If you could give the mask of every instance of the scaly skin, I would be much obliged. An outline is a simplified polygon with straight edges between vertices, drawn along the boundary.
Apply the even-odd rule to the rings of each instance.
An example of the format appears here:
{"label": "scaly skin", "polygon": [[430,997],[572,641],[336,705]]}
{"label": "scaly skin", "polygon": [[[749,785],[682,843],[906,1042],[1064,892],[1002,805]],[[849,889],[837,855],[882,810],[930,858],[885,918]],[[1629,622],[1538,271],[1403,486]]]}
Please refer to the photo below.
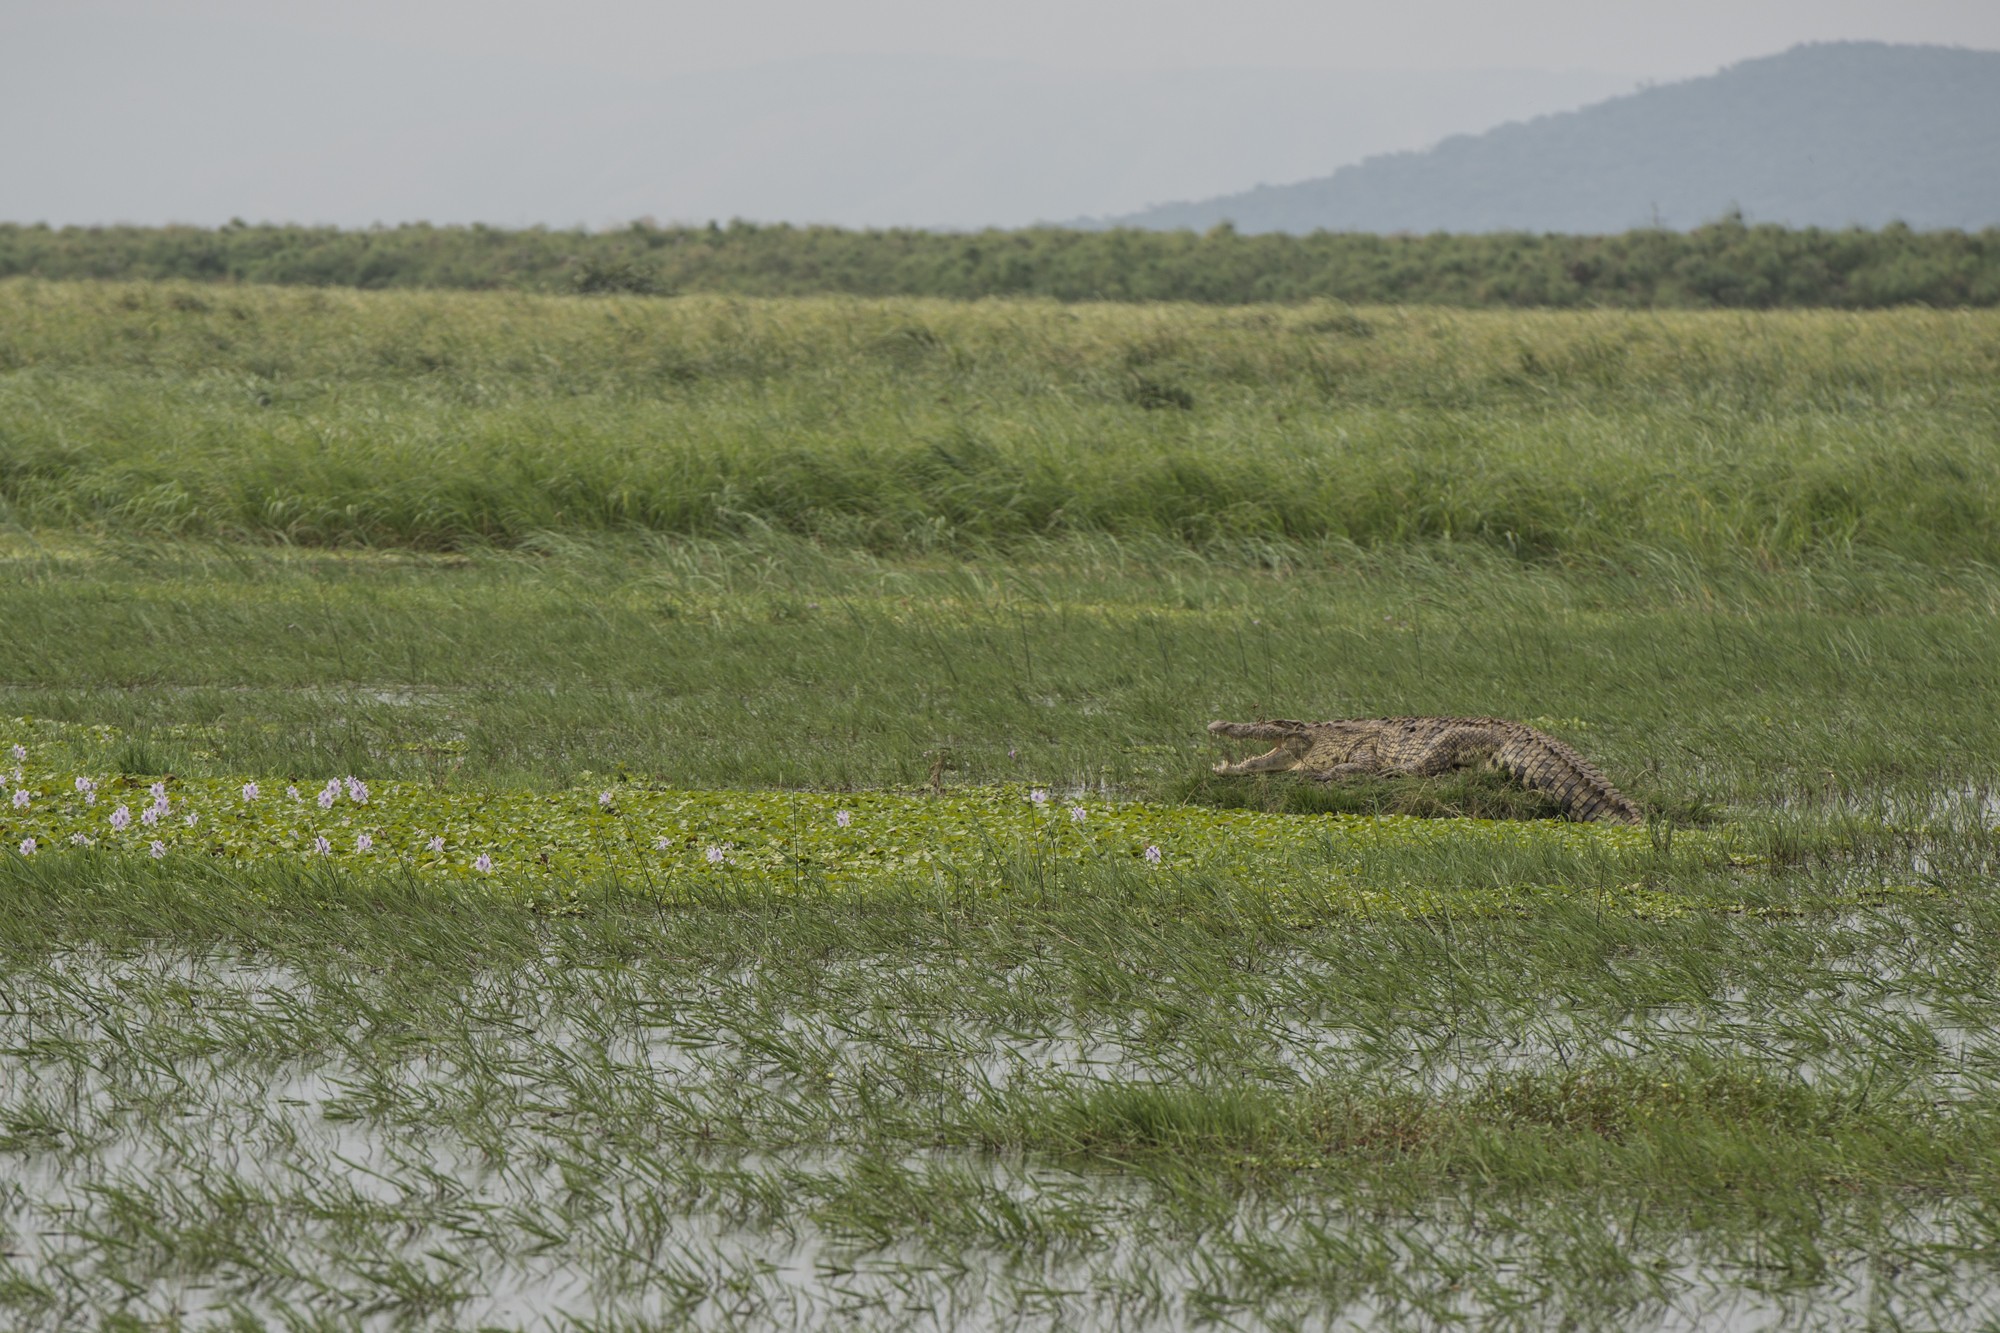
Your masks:
{"label": "scaly skin", "polygon": [[1554,799],[1570,820],[1643,823],[1643,814],[1592,765],[1565,743],[1525,724],[1494,718],[1407,717],[1401,718],[1344,719],[1313,723],[1282,720],[1255,723],[1211,722],[1208,730],[1219,737],[1276,742],[1268,753],[1238,762],[1216,764],[1214,771],[1225,775],[1296,772],[1322,781],[1360,774],[1394,772],[1429,777],[1459,767],[1479,765],[1504,772],[1519,782]]}

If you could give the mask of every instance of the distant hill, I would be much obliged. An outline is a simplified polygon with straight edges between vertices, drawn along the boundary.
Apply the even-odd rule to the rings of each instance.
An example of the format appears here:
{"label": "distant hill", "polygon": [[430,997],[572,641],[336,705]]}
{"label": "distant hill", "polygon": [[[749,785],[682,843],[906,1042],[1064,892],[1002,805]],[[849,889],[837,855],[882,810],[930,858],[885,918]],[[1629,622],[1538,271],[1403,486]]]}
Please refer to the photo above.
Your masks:
{"label": "distant hill", "polygon": [[2000,51],[1856,42],[1807,45],[1731,66],[1714,75],[1646,89],[1567,112],[1446,139],[1429,150],[1372,157],[1325,177],[1194,202],[1157,206],[1098,225],[1205,229],[1227,220],[1244,232],[1619,232],[1648,225],[1682,230],[1739,210],[1748,220],[1793,226],[1878,227],[1897,220],[1922,229],[2000,226]]}

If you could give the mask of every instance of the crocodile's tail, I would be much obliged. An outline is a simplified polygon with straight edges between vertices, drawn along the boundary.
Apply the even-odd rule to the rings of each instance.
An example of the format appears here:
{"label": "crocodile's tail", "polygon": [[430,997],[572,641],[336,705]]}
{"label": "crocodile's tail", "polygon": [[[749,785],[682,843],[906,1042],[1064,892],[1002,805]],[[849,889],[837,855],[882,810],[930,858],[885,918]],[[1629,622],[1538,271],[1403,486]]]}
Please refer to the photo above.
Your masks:
{"label": "crocodile's tail", "polygon": [[1533,728],[1523,726],[1494,753],[1494,764],[1523,784],[1552,798],[1560,805],[1566,817],[1581,822],[1643,823],[1644,816],[1635,804],[1615,788],[1601,772],[1566,743]]}

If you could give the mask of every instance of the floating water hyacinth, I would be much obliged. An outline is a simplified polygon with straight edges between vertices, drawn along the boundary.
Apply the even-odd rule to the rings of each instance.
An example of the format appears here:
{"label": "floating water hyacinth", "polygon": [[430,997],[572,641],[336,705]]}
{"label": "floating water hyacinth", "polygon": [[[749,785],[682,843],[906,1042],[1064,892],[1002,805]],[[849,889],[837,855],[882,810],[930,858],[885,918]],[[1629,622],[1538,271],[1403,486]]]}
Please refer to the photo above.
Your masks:
{"label": "floating water hyacinth", "polygon": [[316,798],[317,804],[323,809],[330,809],[340,794],[341,788],[338,780],[332,780],[319,792]]}
{"label": "floating water hyacinth", "polygon": [[143,824],[150,826],[156,824],[160,815],[160,808],[155,805],[145,807],[141,812],[140,818]]}
{"label": "floating water hyacinth", "polygon": [[344,779],[346,792],[350,800],[357,804],[367,804],[370,796],[369,790],[365,783],[353,775],[349,775]]}
{"label": "floating water hyacinth", "polygon": [[20,853],[25,856],[34,854],[37,849],[37,842],[35,838],[30,837],[23,840],[19,846]]}
{"label": "floating water hyacinth", "polygon": [[196,812],[190,812],[185,815],[184,822],[187,827],[194,827],[198,825],[199,821],[199,814]]}
{"label": "floating water hyacinth", "polygon": [[27,809],[31,803],[30,793],[25,789],[19,789],[14,792],[12,799],[13,806],[18,809]]}
{"label": "floating water hyacinth", "polygon": [[17,763],[25,761],[27,757],[27,752],[24,746],[18,743],[11,746],[11,756]]}
{"label": "floating water hyacinth", "polygon": [[150,855],[155,859],[162,859],[166,854],[166,847],[163,841],[155,840],[149,844]]}
{"label": "floating water hyacinth", "polygon": [[[1000,887],[1010,881],[991,872],[1025,854],[1066,863],[1160,868],[1171,858],[1179,875],[1216,875],[1306,902],[1387,911],[1425,910],[1437,902],[1519,904],[1525,895],[1565,899],[1588,893],[1648,911],[1689,911],[1688,899],[1644,888],[1655,851],[1645,829],[1560,823],[1369,817],[1313,817],[1125,802],[1055,804],[1053,788],[1011,784],[938,793],[700,791],[597,786],[561,792],[441,788],[390,780],[371,793],[368,828],[345,827],[339,795],[353,795],[345,779],[332,781],[329,801],[261,801],[260,778],[179,777],[170,784],[175,829],[196,815],[204,860],[239,866],[304,854],[365,873],[439,869],[452,845],[502,893],[561,892],[604,875],[641,881],[671,892],[677,876],[723,871],[744,890],[854,892],[914,880]],[[147,850],[152,831],[133,841],[140,807],[114,801],[108,828],[90,823],[83,803],[35,799],[29,811],[0,801],[9,848],[32,836],[39,851],[63,856]],[[1675,854],[1728,859],[1729,832],[1688,831],[1676,836]],[[1522,866],[1522,882],[1467,881],[1462,867],[1496,858]],[[84,792],[105,780],[57,770],[46,782]],[[607,789],[624,821],[597,818]]]}
{"label": "floating water hyacinth", "polygon": [[79,793],[88,793],[95,790],[95,782],[87,776],[78,776],[74,781],[74,789]]}
{"label": "floating water hyacinth", "polygon": [[614,798],[611,790],[605,790],[600,792],[597,798],[598,805],[603,808],[608,809],[612,806]]}
{"label": "floating water hyacinth", "polygon": [[299,800],[301,795],[298,788],[294,785],[288,785],[286,789],[286,794],[289,799],[295,801]]}
{"label": "floating water hyacinth", "polygon": [[168,800],[165,782],[154,782],[149,789],[149,793],[156,804],[163,804]]}

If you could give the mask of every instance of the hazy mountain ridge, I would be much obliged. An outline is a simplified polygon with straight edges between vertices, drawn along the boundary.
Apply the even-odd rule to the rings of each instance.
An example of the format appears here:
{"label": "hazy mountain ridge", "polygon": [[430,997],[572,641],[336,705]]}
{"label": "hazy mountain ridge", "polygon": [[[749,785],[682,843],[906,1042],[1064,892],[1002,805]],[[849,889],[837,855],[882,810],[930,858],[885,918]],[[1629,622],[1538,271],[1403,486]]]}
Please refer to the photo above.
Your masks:
{"label": "hazy mountain ridge", "polygon": [[1608,233],[1651,224],[1683,229],[1738,209],[1752,221],[1827,227],[1905,222],[1915,227],[1975,229],[2000,223],[2000,52],[1874,43],[1827,43],[1742,62],[1702,78],[1649,88],[1586,107],[1444,140],[1429,150],[1375,156],[1321,178],[1199,201],[1158,206],[1099,225],[1204,229],[1226,220],[1244,231],[1504,231]]}

